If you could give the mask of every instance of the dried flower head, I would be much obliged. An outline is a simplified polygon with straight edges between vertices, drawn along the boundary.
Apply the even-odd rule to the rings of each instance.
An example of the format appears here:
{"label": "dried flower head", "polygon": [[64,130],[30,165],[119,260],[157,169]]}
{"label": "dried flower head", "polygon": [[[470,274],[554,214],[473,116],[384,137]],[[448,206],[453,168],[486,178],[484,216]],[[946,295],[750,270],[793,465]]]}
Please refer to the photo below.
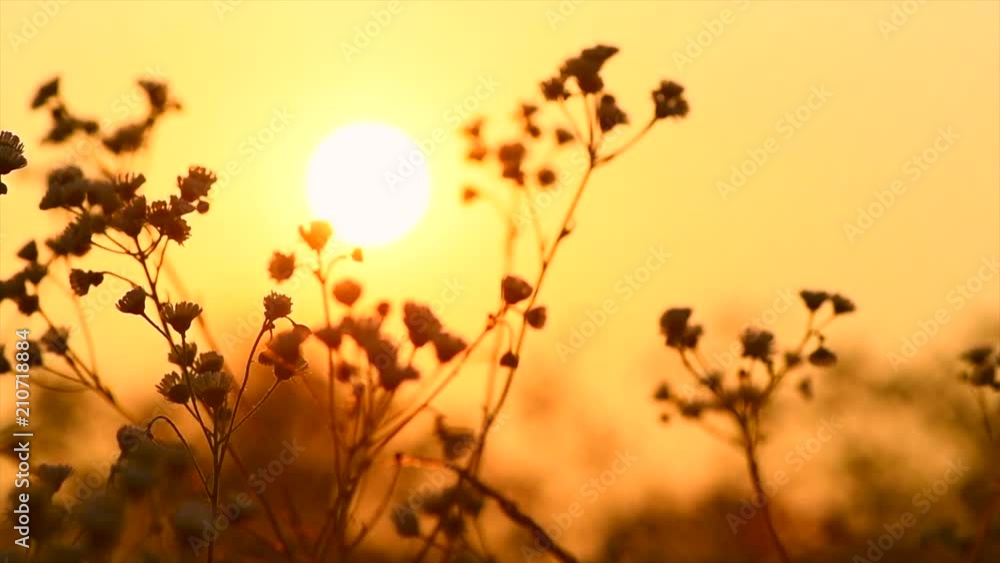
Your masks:
{"label": "dried flower head", "polygon": [[386,368],[379,371],[379,385],[387,391],[393,391],[399,387],[403,382],[410,380],[417,380],[420,376],[419,372],[412,366],[400,366],[395,364],[391,364]]}
{"label": "dried flower head", "polygon": [[38,252],[37,243],[33,240],[31,240],[22,247],[17,253],[17,257],[30,262],[36,262],[38,258]]}
{"label": "dried flower head", "polygon": [[313,221],[308,225],[308,229],[304,226],[299,226],[299,233],[304,242],[313,250],[317,252],[322,251],[333,234],[333,230],[330,224],[324,221]]}
{"label": "dried flower head", "polygon": [[654,102],[656,119],[662,119],[670,117],[685,117],[689,111],[689,104],[683,97],[684,87],[672,81],[662,81],[659,88],[653,91],[652,96]]}
{"label": "dried flower head", "polygon": [[143,315],[145,308],[146,292],[140,287],[134,287],[126,293],[116,304],[118,310],[124,313],[138,315]]}
{"label": "dried flower head", "polygon": [[209,408],[216,409],[223,405],[229,392],[234,388],[234,380],[232,376],[225,372],[219,371],[212,371],[197,374],[192,381],[192,385],[196,397]]}
{"label": "dried flower head", "polygon": [[413,345],[418,348],[430,341],[443,330],[440,322],[429,307],[411,302],[406,302],[403,307],[403,321],[408,331],[409,338]]}
{"label": "dried flower head", "polygon": [[510,368],[517,368],[519,364],[519,359],[517,355],[512,351],[507,351],[500,357],[499,365]]}
{"label": "dried flower head", "polygon": [[177,185],[181,193],[181,198],[188,202],[193,203],[207,196],[211,188],[217,180],[216,175],[212,172],[203,167],[197,166],[193,166],[189,168],[187,176],[177,176]]}
{"label": "dried flower head", "polygon": [[440,332],[434,336],[432,341],[435,348],[438,360],[442,363],[447,363],[467,348],[466,342],[461,338],[445,332]]}
{"label": "dried flower head", "polygon": [[834,308],[834,314],[837,315],[846,314],[856,310],[854,303],[849,299],[839,294],[835,294],[830,297]]}
{"label": "dried flower head", "polygon": [[58,355],[65,356],[69,350],[68,340],[69,336],[69,330],[65,328],[50,327],[42,337],[41,342],[47,351]]}
{"label": "dried flower head", "polygon": [[961,359],[974,366],[987,365],[994,352],[993,346],[978,346],[968,350],[962,354]]}
{"label": "dried flower head", "polygon": [[822,345],[821,345],[809,355],[808,359],[811,364],[820,367],[828,367],[833,365],[836,363],[837,359],[836,355],[830,350]]}
{"label": "dried flower head", "polygon": [[525,320],[529,326],[538,329],[544,328],[547,318],[547,311],[545,306],[538,306],[527,311],[524,316]]}
{"label": "dried flower head", "polygon": [[17,135],[8,131],[0,131],[0,175],[8,174],[13,171],[27,166],[27,161],[23,154],[24,146]]}
{"label": "dried flower head", "polygon": [[618,125],[627,124],[628,120],[627,116],[623,110],[618,106],[614,97],[605,93],[601,98],[596,110],[596,116],[602,132],[608,132]]}
{"label": "dried flower head", "polygon": [[530,297],[533,291],[532,286],[524,280],[516,276],[508,275],[502,279],[501,288],[502,298],[506,304],[513,305]]}
{"label": "dried flower head", "polygon": [[37,295],[23,295],[17,299],[18,310],[25,316],[30,316],[38,312],[40,307],[39,298]]}
{"label": "dried flower head", "polygon": [[223,370],[225,363],[224,357],[220,354],[214,351],[208,351],[210,352],[201,353],[194,365],[195,371],[201,373],[213,371],[219,371]]}
{"label": "dried flower head", "polygon": [[71,288],[77,296],[82,296],[87,295],[91,287],[100,285],[104,279],[104,274],[100,272],[87,271],[76,269],[72,269],[69,278]]}
{"label": "dried flower head", "polygon": [[163,377],[156,387],[157,392],[164,397],[167,401],[178,404],[186,404],[190,398],[190,390],[188,386],[176,372],[171,372]]}
{"label": "dried flower head", "polygon": [[809,310],[814,312],[819,309],[822,305],[830,296],[824,291],[801,290],[800,292],[800,296]]}
{"label": "dried flower head", "polygon": [[149,128],[149,123],[146,119],[138,122],[121,126],[113,133],[102,140],[102,142],[106,148],[115,154],[129,153],[138,151],[144,145]]}
{"label": "dried flower head", "polygon": [[269,264],[269,273],[272,279],[280,283],[289,279],[294,275],[296,265],[295,254],[285,254],[275,251]]}
{"label": "dried flower head", "polygon": [[741,343],[743,347],[743,351],[742,356],[760,360],[766,363],[771,361],[771,356],[773,352],[774,338],[773,334],[765,330],[761,330],[753,328],[747,328],[741,336]]}
{"label": "dried flower head", "polygon": [[343,336],[343,332],[340,327],[326,326],[321,328],[314,330],[312,334],[329,348],[332,349],[338,349],[342,343]]}
{"label": "dried flower head", "polygon": [[360,298],[362,291],[361,285],[352,280],[343,280],[335,285],[333,289],[333,295],[338,302],[350,307]]}
{"label": "dried flower head", "polygon": [[169,362],[182,367],[192,367],[196,361],[197,355],[197,345],[193,342],[187,342],[182,345],[175,345],[168,353],[168,360]]}
{"label": "dried flower head", "polygon": [[60,78],[58,76],[42,84],[37,91],[31,105],[31,109],[38,109],[47,103],[49,99],[58,96],[59,90],[59,82]]}
{"label": "dried flower head", "polygon": [[269,295],[265,296],[263,302],[265,313],[265,319],[269,321],[273,321],[280,318],[286,317],[291,314],[292,308],[292,302],[290,298],[284,295],[272,291]]}
{"label": "dried flower head", "polygon": [[688,322],[693,311],[689,308],[671,308],[664,312],[661,316],[659,323],[661,332],[666,338],[666,345],[672,347],[679,348],[683,346],[688,328]]}
{"label": "dried flower head", "polygon": [[177,332],[182,335],[186,333],[194,319],[199,316],[202,311],[201,307],[195,303],[187,302],[180,302],[175,304],[169,303],[163,306],[162,314],[165,321]]}

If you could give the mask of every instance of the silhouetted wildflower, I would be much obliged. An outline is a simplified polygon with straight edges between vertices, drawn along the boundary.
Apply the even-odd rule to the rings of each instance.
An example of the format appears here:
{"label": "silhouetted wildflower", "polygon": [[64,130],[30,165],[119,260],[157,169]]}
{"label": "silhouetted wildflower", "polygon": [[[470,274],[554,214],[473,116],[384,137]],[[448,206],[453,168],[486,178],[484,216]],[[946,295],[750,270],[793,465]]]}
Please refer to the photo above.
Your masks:
{"label": "silhouetted wildflower", "polygon": [[211,188],[217,180],[216,175],[212,172],[203,167],[197,166],[193,166],[189,168],[187,176],[177,176],[177,184],[181,194],[181,198],[188,202],[193,203],[207,196]]}
{"label": "silhouetted wildflower", "polygon": [[169,303],[163,306],[162,314],[164,319],[174,330],[180,334],[185,334],[190,327],[192,322],[202,311],[201,307],[195,303],[187,302],[180,302],[175,304]]}
{"label": "silhouetted wildflower", "polygon": [[814,365],[820,367],[826,367],[834,365],[838,359],[835,354],[824,346],[821,345],[809,355],[809,362]]}
{"label": "silhouetted wildflower", "polygon": [[285,254],[275,251],[269,264],[269,273],[272,279],[280,283],[291,278],[294,274],[296,263],[294,254]]}
{"label": "silhouetted wildflower", "polygon": [[403,307],[403,321],[408,331],[409,338],[415,347],[419,348],[428,342],[438,334],[439,334],[442,328],[441,324],[429,307],[411,302],[406,302]]}
{"label": "silhouetted wildflower", "polygon": [[13,171],[27,166],[27,161],[23,154],[24,150],[24,146],[17,135],[8,131],[0,131],[0,175],[8,174]]}
{"label": "silhouetted wildflower", "polygon": [[853,302],[847,298],[839,294],[835,294],[830,297],[834,308],[834,312],[836,315],[845,314],[855,311],[855,306]]}
{"label": "silhouetted wildflower", "polygon": [[693,311],[689,308],[671,308],[664,312],[660,319],[660,331],[666,338],[666,345],[670,347],[681,348],[684,344],[688,326],[688,322]]}
{"label": "silhouetted wildflower", "polygon": [[224,367],[225,363],[224,357],[220,354],[214,351],[209,351],[200,354],[194,364],[195,372],[202,373],[214,371],[222,371]]}
{"label": "silhouetted wildflower", "polygon": [[602,132],[608,132],[618,125],[628,123],[627,115],[620,108],[617,104],[613,96],[605,94],[601,98],[596,110],[596,116]]}
{"label": "silhouetted wildflower", "polygon": [[42,337],[41,342],[47,351],[61,356],[65,356],[69,349],[68,342],[69,334],[69,330],[65,328],[50,327]]}
{"label": "silhouetted wildflower", "polygon": [[23,295],[17,299],[18,310],[24,315],[30,316],[36,313],[39,309],[39,299],[37,295]]}
{"label": "silhouetted wildflower", "polygon": [[335,285],[333,289],[333,295],[338,302],[350,307],[360,298],[362,291],[361,285],[352,280],[343,280]]}
{"label": "silhouetted wildflower", "polygon": [[174,345],[168,353],[168,362],[183,367],[193,367],[198,356],[197,348],[197,344],[193,342],[186,342],[183,344]]}
{"label": "silhouetted wildflower", "polygon": [[343,333],[339,327],[327,326],[313,331],[313,335],[331,349],[338,349],[342,343]]}
{"label": "silhouetted wildflower", "polygon": [[537,172],[537,179],[540,186],[546,187],[550,186],[556,182],[556,174],[552,170],[547,168],[543,168]]}
{"label": "silhouetted wildflower", "polygon": [[263,302],[265,313],[265,319],[269,321],[273,321],[280,318],[286,317],[291,314],[292,308],[292,302],[290,298],[284,295],[272,291],[269,295],[265,296]]}
{"label": "silhouetted wildflower", "polygon": [[670,399],[671,395],[669,387],[666,383],[661,383],[656,389],[654,393],[654,400],[659,401],[666,401]]}
{"label": "silhouetted wildflower", "polygon": [[684,87],[672,81],[662,81],[659,88],[653,91],[652,96],[655,107],[655,116],[658,120],[670,117],[685,117],[689,111],[689,104],[683,97]]}
{"label": "silhouetted wildflower", "polygon": [[547,319],[547,310],[543,305],[538,307],[535,307],[529,310],[525,314],[525,320],[528,324],[530,326],[537,329],[543,328]]}
{"label": "silhouetted wildflower", "polygon": [[557,101],[566,98],[568,94],[565,88],[565,82],[563,77],[554,77],[541,83],[541,90],[544,97],[547,101]]}
{"label": "silhouetted wildflower", "polygon": [[518,277],[512,275],[508,275],[503,278],[501,285],[502,297],[506,304],[513,305],[530,297],[533,291],[532,287],[529,283]]}
{"label": "silhouetted wildflower", "polygon": [[352,260],[359,263],[363,262],[364,258],[364,254],[362,248],[356,248],[352,250],[351,256]]}
{"label": "silhouetted wildflower", "polygon": [[333,234],[333,230],[329,223],[322,221],[314,221],[309,224],[308,229],[303,226],[299,226],[299,233],[304,242],[313,250],[317,252],[322,251]]}
{"label": "silhouetted wildflower", "polygon": [[35,262],[29,263],[31,264],[26,265],[21,274],[24,276],[25,280],[36,286],[44,279],[48,272],[47,266]]}
{"label": "silhouetted wildflower", "polygon": [[180,216],[177,208],[172,208],[164,201],[156,201],[149,205],[147,212],[147,222],[156,229],[162,235],[182,245],[190,236],[190,227],[184,218]]}
{"label": "silhouetted wildflower", "polygon": [[819,309],[822,305],[830,296],[824,291],[819,291],[801,290],[800,295],[808,309],[814,312]]}
{"label": "silhouetted wildflower", "polygon": [[141,148],[145,141],[149,126],[149,122],[145,120],[135,123],[121,126],[114,133],[109,136],[104,138],[102,142],[107,149],[116,154],[129,153],[134,152]]}
{"label": "silhouetted wildflower", "polygon": [[466,186],[463,190],[462,195],[462,201],[465,203],[469,203],[475,200],[479,197],[479,191],[474,187],[470,186]]}
{"label": "silhouetted wildflower", "polygon": [[507,351],[500,357],[499,365],[510,368],[517,368],[519,364],[519,360],[518,356],[511,351]]}
{"label": "silhouetted wildflower", "polygon": [[171,372],[163,377],[156,387],[158,393],[170,402],[178,404],[186,404],[190,398],[190,390],[186,382],[184,382],[179,374],[175,372]]}
{"label": "silhouetted wildflower", "polygon": [[129,314],[141,315],[144,314],[145,308],[146,293],[141,287],[134,287],[127,292],[116,304],[117,308],[122,312]]}
{"label": "silhouetted wildflower", "polygon": [[557,128],[555,131],[556,141],[558,145],[562,145],[570,142],[575,139],[574,135],[566,129],[562,128]]}
{"label": "silhouetted wildflower", "polygon": [[986,365],[994,352],[993,348],[989,346],[978,346],[968,350],[962,354],[961,359],[975,366]]}
{"label": "silhouetted wildflower", "polygon": [[387,391],[393,391],[406,381],[419,379],[419,373],[413,366],[400,366],[393,364],[387,368],[379,371],[379,385]]}
{"label": "silhouetted wildflower", "polygon": [[442,363],[447,363],[467,348],[466,342],[460,337],[444,332],[440,332],[434,336],[432,341],[435,348],[438,361]]}
{"label": "silhouetted wildflower", "polygon": [[415,538],[421,536],[419,521],[415,511],[407,505],[397,504],[393,509],[391,515],[391,519],[398,536],[405,538]]}
{"label": "silhouetted wildflower", "polygon": [[743,357],[747,357],[759,360],[766,363],[770,362],[773,351],[774,338],[773,334],[767,331],[751,328],[747,328],[741,336],[741,343],[743,347]]}
{"label": "silhouetted wildflower", "polygon": [[35,96],[31,104],[31,109],[38,109],[47,103],[49,99],[58,96],[60,77],[56,77],[42,84],[36,92]]}
{"label": "silhouetted wildflower", "polygon": [[216,409],[223,405],[229,392],[234,388],[234,381],[232,376],[227,373],[219,371],[212,371],[197,374],[192,381],[192,385],[196,397],[203,403],[210,408]]}

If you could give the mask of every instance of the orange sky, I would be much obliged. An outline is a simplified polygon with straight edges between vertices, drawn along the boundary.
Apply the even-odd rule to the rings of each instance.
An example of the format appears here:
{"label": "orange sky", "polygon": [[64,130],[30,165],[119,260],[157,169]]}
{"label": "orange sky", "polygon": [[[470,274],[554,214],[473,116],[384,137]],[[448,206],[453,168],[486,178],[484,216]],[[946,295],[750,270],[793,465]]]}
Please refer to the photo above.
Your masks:
{"label": "orange sky", "polygon": [[[41,169],[66,157],[64,151],[39,147],[47,119],[26,110],[37,85],[57,73],[72,107],[119,122],[142,109],[133,79],[148,73],[166,78],[187,110],[164,120],[151,153],[135,161],[156,193],[169,193],[175,176],[194,163],[221,171],[235,161],[240,172],[222,188],[211,214],[193,219],[194,238],[174,257],[221,334],[234,334],[270,287],[265,268],[271,250],[292,248],[297,224],[308,219],[303,181],[313,149],[338,126],[361,121],[387,122],[419,140],[442,138],[429,156],[434,193],[429,215],[404,241],[370,252],[368,262],[349,271],[365,281],[369,296],[441,300],[444,322],[471,336],[495,300],[501,253],[501,231],[490,210],[459,206],[460,187],[472,175],[462,162],[456,105],[474,99],[482,113],[502,120],[571,54],[600,41],[623,49],[607,66],[606,81],[636,123],[650,112],[649,91],[663,78],[685,85],[692,110],[687,120],[661,125],[621,161],[597,174],[578,214],[578,229],[562,250],[540,301],[550,306],[550,325],[528,344],[527,363],[583,383],[572,392],[617,407],[645,399],[656,377],[649,365],[668,359],[657,334],[657,317],[668,305],[691,304],[719,348],[727,346],[739,325],[767,311],[784,292],[806,287],[841,291],[859,303],[859,314],[834,326],[829,335],[844,356],[870,357],[875,372],[892,371],[888,354],[943,308],[949,320],[918,354],[918,361],[952,354],[987,322],[996,335],[1000,274],[982,265],[997,258],[1000,239],[998,2],[896,3],[864,2],[404,2],[385,24],[372,24],[387,2],[67,2],[49,17],[40,2],[0,2],[0,127],[18,132],[26,142],[30,167],[7,178],[13,193],[0,200],[0,275],[10,275],[12,255],[28,235],[51,235],[58,223],[37,213]],[[109,306],[92,305],[99,343],[129,335],[129,349],[156,342]],[[563,361],[557,349],[608,299],[616,310],[593,338]],[[893,194],[889,208],[861,234],[844,232],[860,212],[879,201],[876,191]],[[661,247],[670,257],[627,297],[620,284]],[[790,311],[773,315],[778,333],[796,339],[805,317],[796,301]],[[752,156],[768,159],[737,189],[719,188]],[[259,151],[246,143],[272,124],[276,114],[288,120]],[[142,356],[128,353],[101,358],[124,370],[140,367]],[[356,42],[357,28],[378,29],[365,46]],[[0,311],[3,332],[14,329],[11,308]],[[483,80],[497,84],[481,101],[474,93]],[[975,276],[968,299],[953,293]],[[297,307],[317,304],[312,294],[300,293]],[[602,382],[610,374],[622,382],[609,393]],[[553,218],[569,200],[564,195],[553,204]]]}

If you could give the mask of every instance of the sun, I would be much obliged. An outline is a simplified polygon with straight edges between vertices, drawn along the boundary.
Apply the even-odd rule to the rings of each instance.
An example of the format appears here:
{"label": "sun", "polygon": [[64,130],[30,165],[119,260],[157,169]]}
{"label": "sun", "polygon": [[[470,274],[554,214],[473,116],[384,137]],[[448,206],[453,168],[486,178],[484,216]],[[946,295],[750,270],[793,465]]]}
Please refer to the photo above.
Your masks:
{"label": "sun", "polygon": [[320,144],[308,166],[307,179],[307,198],[314,214],[332,223],[337,239],[360,246],[381,246],[397,240],[412,230],[426,214],[430,198],[430,178],[425,155],[406,134],[391,126],[375,123],[358,123],[338,129]]}

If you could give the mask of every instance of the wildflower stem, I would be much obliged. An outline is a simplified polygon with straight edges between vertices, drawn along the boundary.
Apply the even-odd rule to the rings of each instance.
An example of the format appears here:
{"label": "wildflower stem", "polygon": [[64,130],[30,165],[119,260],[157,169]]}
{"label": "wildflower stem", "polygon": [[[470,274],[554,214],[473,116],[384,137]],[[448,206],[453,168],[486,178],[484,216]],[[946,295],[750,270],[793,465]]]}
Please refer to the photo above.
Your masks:
{"label": "wildflower stem", "polygon": [[[263,336],[266,332],[269,322],[265,320],[254,341],[245,366],[243,379],[241,385],[234,402],[233,413],[230,423],[229,429],[226,433],[223,442],[228,442],[229,438],[239,426],[235,421],[242,398],[248,385],[250,370],[256,350]],[[252,409],[244,419],[244,422],[263,402],[263,398],[258,405]],[[277,384],[277,380],[265,397],[266,398]]]}
{"label": "wildflower stem", "polygon": [[407,466],[428,467],[442,467],[451,471],[474,487],[479,493],[495,501],[502,512],[515,523],[529,530],[540,539],[542,545],[546,545],[552,556],[562,563],[577,563],[577,559],[551,537],[540,524],[526,514],[512,501],[508,499],[501,493],[464,469],[452,463],[402,454],[397,454],[396,459],[398,464]]}
{"label": "wildflower stem", "polygon": [[161,420],[170,426],[183,445],[190,458],[195,469],[199,477],[199,480],[207,497],[211,495],[208,489],[207,480],[199,465],[194,453],[188,442],[172,420],[163,415],[157,415],[150,420],[146,425],[145,429],[148,433],[157,421]]}
{"label": "wildflower stem", "polygon": [[606,164],[629,149],[646,135],[658,121],[654,117],[631,139],[616,150],[604,156],[600,157],[597,161],[598,164]]}
{"label": "wildflower stem", "polygon": [[747,423],[741,424],[745,443],[745,454],[749,472],[754,491],[761,504],[761,512],[764,518],[766,527],[782,563],[790,563],[790,558],[778,534],[773,521],[768,500],[763,488],[756,451],[756,440]]}
{"label": "wildflower stem", "polygon": [[[270,387],[263,397],[261,398],[241,420],[232,427],[223,439],[224,442],[229,440],[232,434],[236,432],[266,401],[279,385],[280,381],[276,380]],[[234,411],[234,421],[235,419],[235,409]]]}

